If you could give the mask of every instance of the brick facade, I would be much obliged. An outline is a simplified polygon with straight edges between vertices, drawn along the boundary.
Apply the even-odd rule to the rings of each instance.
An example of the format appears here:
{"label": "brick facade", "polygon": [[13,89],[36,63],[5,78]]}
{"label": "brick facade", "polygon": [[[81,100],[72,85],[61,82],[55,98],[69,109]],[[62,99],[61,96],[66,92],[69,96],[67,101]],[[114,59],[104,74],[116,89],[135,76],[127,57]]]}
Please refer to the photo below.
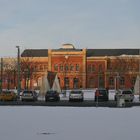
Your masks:
{"label": "brick facade", "polygon": [[[113,89],[117,87],[118,88],[130,88],[134,86],[135,81],[136,77],[139,73],[139,62],[140,58],[138,49],[117,49],[119,50],[111,49],[75,49],[73,45],[69,44],[64,44],[63,48],[58,49],[30,50],[25,50],[21,55],[21,60],[26,58],[30,58],[31,63],[27,66],[28,68],[22,68],[21,73],[21,87],[24,88],[28,83],[28,88],[39,88],[41,83],[41,77],[49,71],[56,72],[60,81],[60,85],[62,89],[85,88],[91,88],[104,87]],[[16,73],[11,80],[14,81],[10,83],[10,88],[16,87],[17,83],[16,78],[17,80]],[[7,81],[3,79],[3,88],[7,88]],[[31,74],[31,65],[33,65],[33,71]],[[28,78],[26,74],[26,70],[28,75]],[[126,54],[124,57],[124,51]]]}

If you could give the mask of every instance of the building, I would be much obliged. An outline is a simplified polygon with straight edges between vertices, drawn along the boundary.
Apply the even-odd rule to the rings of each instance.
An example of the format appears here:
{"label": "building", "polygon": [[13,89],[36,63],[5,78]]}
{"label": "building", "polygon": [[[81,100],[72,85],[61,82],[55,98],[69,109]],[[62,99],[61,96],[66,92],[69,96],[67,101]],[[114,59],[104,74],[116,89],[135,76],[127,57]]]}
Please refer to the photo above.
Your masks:
{"label": "building", "polygon": [[[21,55],[21,57],[31,57],[37,60],[38,66],[37,64],[38,70],[38,78],[46,72],[48,71],[57,72],[59,78],[60,84],[62,89],[85,88],[95,88],[99,87],[116,88],[130,88],[134,86],[135,81],[136,77],[139,73],[139,62],[140,58],[139,53],[139,49],[77,49],[71,44],[63,44],[61,48],[57,49],[51,49],[47,50],[47,49],[43,50],[39,49],[39,50],[34,49],[24,50],[24,51]],[[34,84],[38,86],[39,83]]]}
{"label": "building", "polygon": [[[130,88],[134,87],[135,81],[138,74],[139,76],[139,70],[140,60],[139,49],[77,49],[71,44],[63,44],[61,48],[55,49],[27,49],[22,52],[21,57],[21,74],[20,72],[21,86],[23,88],[36,88],[36,89],[40,88],[42,76],[43,76],[49,71],[57,73],[59,79],[60,85],[62,89],[85,88],[93,88],[102,87],[114,89],[115,88]],[[3,82],[3,87],[5,85]]]}

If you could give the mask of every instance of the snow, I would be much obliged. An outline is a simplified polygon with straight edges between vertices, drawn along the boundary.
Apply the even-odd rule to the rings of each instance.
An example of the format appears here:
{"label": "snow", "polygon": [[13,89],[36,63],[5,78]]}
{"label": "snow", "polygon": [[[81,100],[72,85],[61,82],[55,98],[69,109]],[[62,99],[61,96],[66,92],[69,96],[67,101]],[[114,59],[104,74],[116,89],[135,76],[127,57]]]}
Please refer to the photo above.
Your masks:
{"label": "snow", "polygon": [[12,106],[0,106],[0,139],[3,140],[87,140],[85,139],[92,140],[135,140],[139,139],[140,135],[140,107],[124,108],[115,108],[93,107],[37,107],[27,106],[22,107]]}
{"label": "snow", "polygon": [[[124,108],[118,108],[96,107],[49,107],[43,106],[45,107],[29,106],[0,106],[0,139],[3,140],[62,140],[87,140],[85,139],[92,140],[135,140],[139,139],[140,135],[139,130],[140,132],[140,110],[139,112],[140,107]],[[95,90],[84,90],[84,100],[94,100],[94,96]],[[115,90],[109,90],[109,99],[114,101]],[[69,95],[69,91],[67,91],[67,95],[65,99],[61,94],[61,100],[68,100]],[[139,102],[139,95],[135,95],[134,102]]]}

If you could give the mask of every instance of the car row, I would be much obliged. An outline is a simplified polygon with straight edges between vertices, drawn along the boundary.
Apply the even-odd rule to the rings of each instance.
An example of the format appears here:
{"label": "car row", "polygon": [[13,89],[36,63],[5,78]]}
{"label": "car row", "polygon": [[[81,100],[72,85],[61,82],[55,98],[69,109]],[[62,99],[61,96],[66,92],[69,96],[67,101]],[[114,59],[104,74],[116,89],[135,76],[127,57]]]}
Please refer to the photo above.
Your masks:
{"label": "car row", "polygon": [[[115,101],[119,100],[119,98],[123,98],[125,101],[129,101],[132,102],[134,98],[134,95],[131,90],[127,89],[116,90],[116,93],[114,97]],[[20,100],[23,101],[37,101],[38,99],[38,93],[34,90],[25,90],[21,92],[20,96]],[[102,101],[109,101],[109,93],[107,89],[103,88],[97,88],[94,95],[94,100],[95,102]],[[0,101],[16,101],[18,98],[17,94],[12,91],[2,91],[4,92],[0,93]],[[69,101],[84,101],[84,92],[81,90],[71,90],[69,93]],[[50,90],[46,92],[45,97],[45,101],[60,101],[60,94],[55,90]]]}

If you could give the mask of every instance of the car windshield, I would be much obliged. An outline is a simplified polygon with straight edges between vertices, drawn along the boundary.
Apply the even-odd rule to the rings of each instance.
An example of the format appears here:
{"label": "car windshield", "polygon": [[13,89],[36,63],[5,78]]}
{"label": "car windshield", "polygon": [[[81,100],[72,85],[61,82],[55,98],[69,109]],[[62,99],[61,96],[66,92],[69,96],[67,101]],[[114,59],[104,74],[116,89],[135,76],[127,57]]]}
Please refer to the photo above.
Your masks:
{"label": "car windshield", "polygon": [[27,94],[32,94],[34,92],[30,91],[25,91],[22,93]]}
{"label": "car windshield", "polygon": [[122,94],[132,94],[132,92],[130,91],[123,91]]}
{"label": "car windshield", "polygon": [[99,90],[99,93],[102,94],[106,94],[107,93],[106,90]]}
{"label": "car windshield", "polygon": [[83,92],[81,91],[71,91],[71,94],[81,94]]}
{"label": "car windshield", "polygon": [[54,91],[48,91],[47,94],[56,94],[58,92]]}

